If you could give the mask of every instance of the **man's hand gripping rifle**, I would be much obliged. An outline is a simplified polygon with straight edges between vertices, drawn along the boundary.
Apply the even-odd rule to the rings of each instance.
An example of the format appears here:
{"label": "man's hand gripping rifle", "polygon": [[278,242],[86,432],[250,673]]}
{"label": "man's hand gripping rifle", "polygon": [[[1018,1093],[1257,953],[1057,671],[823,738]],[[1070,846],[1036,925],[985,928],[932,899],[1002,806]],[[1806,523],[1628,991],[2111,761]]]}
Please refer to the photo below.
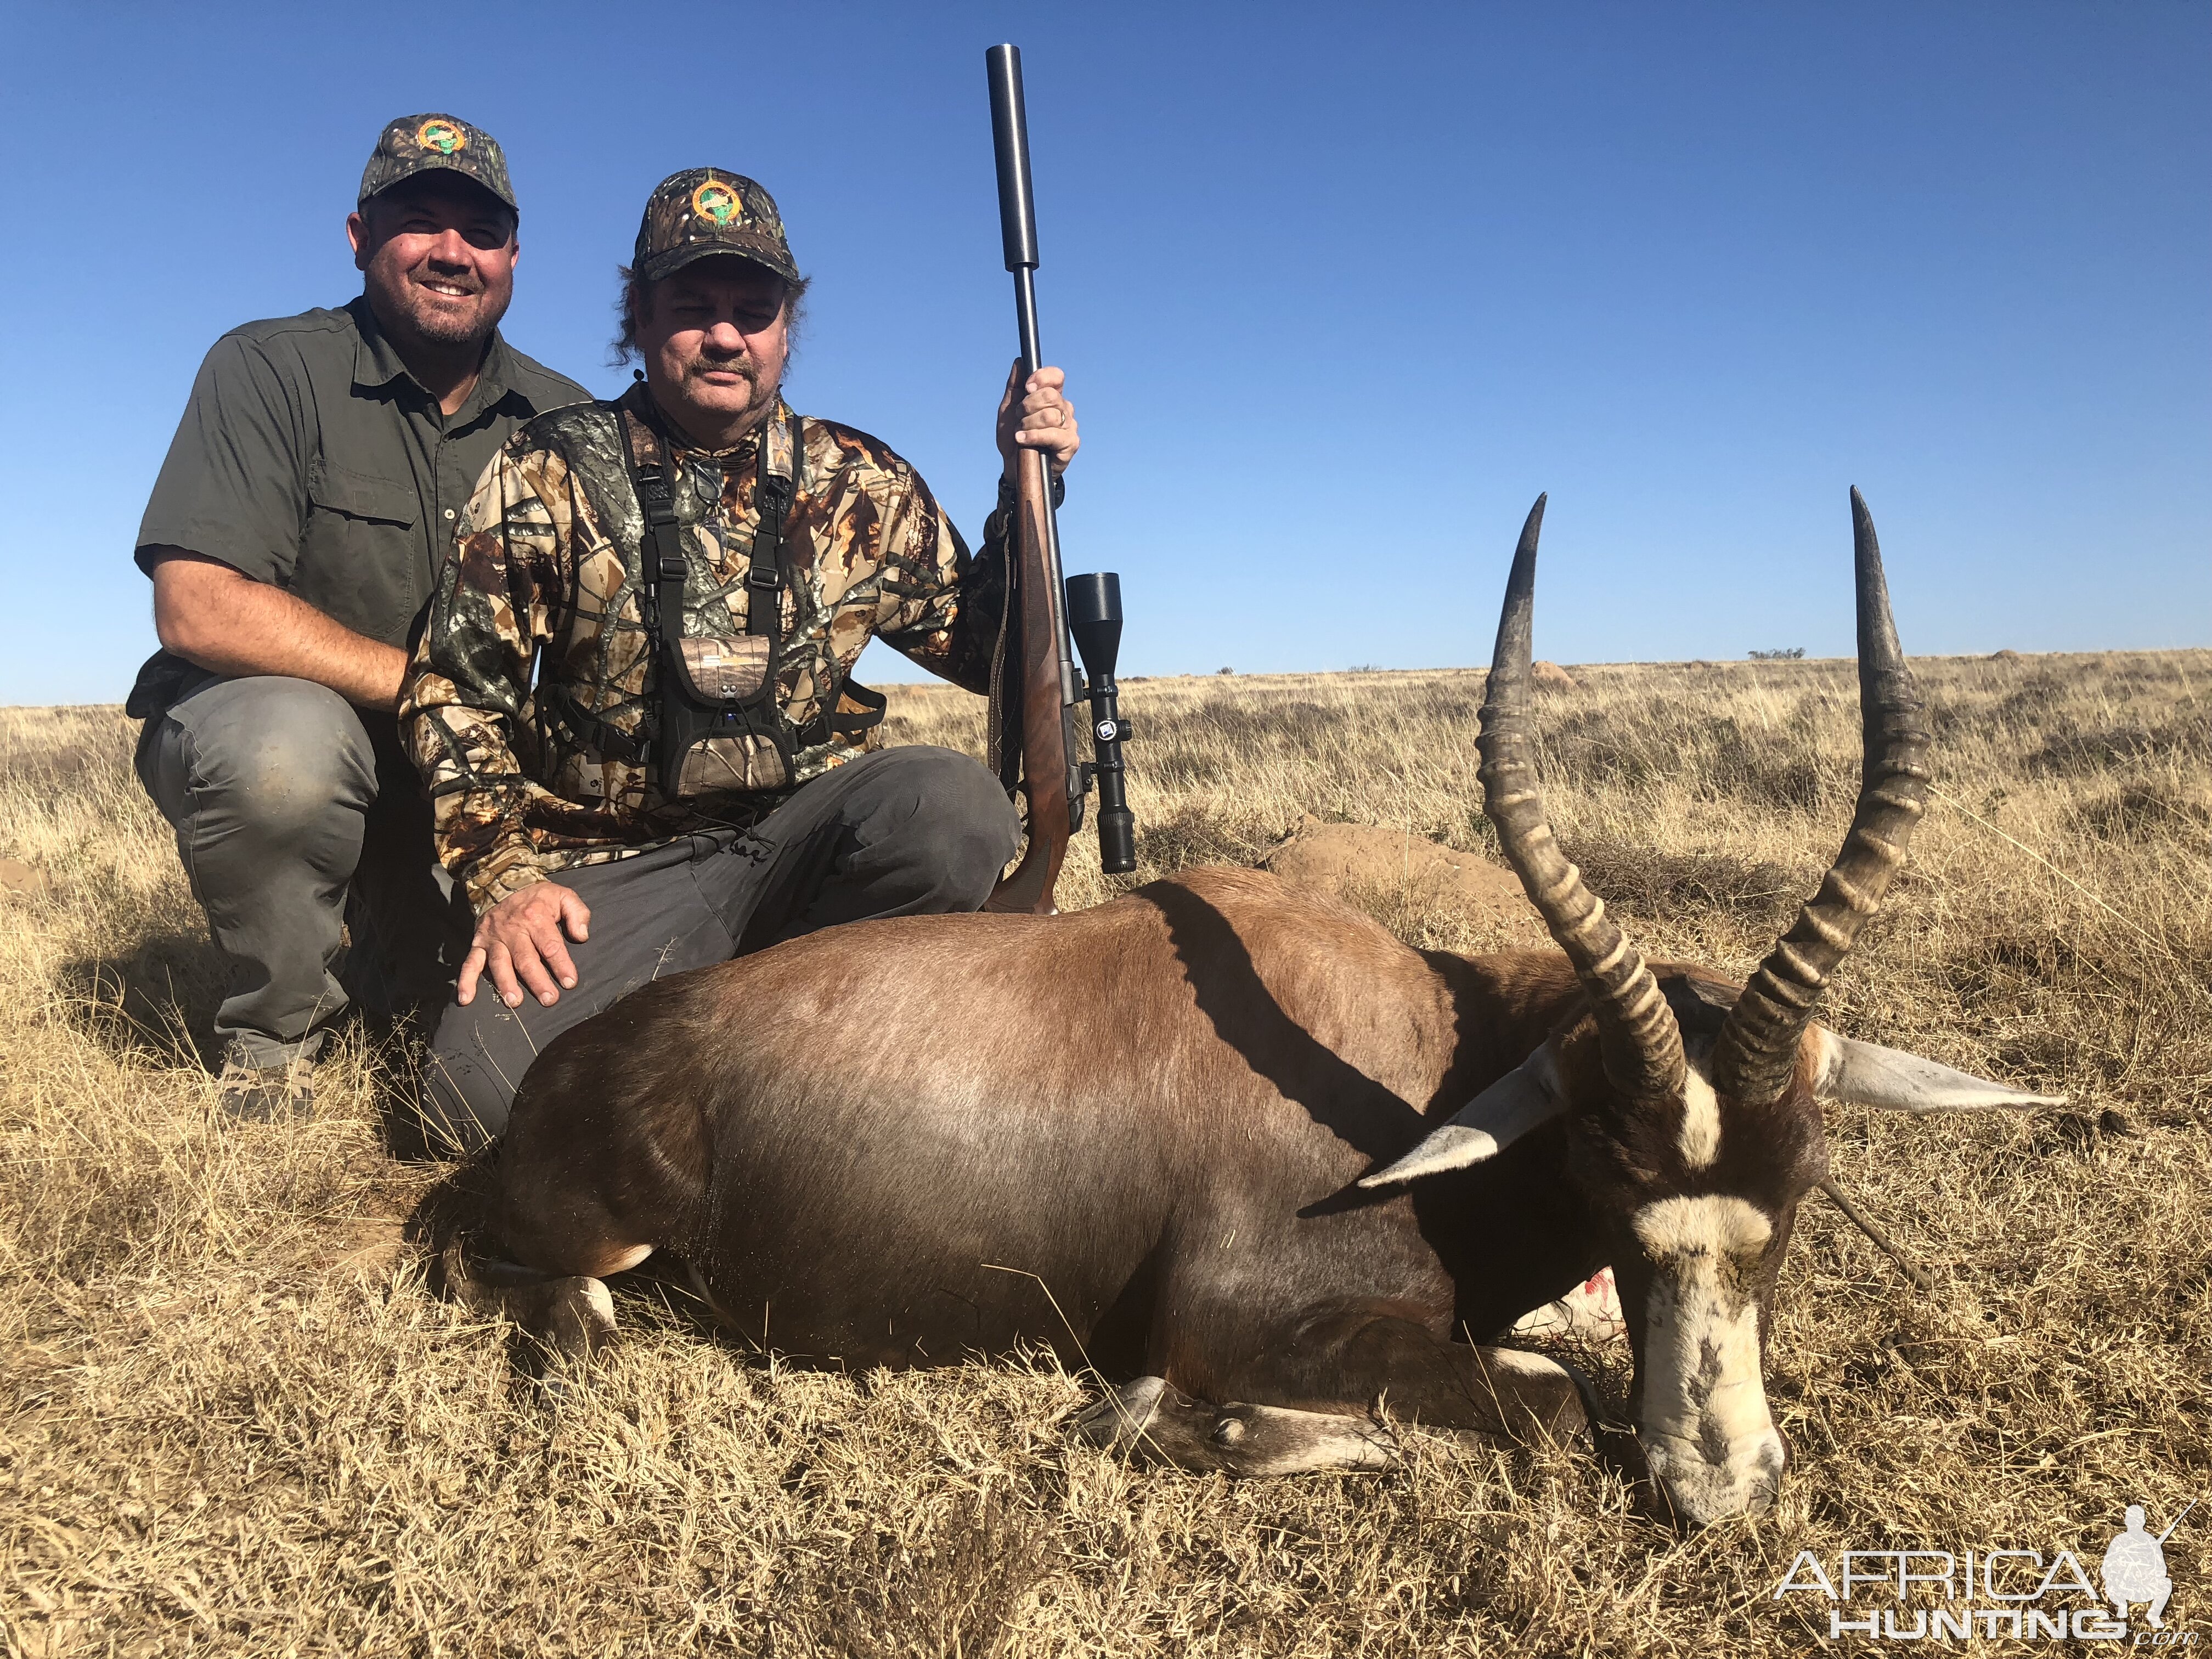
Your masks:
{"label": "man's hand gripping rifle", "polygon": [[[1103,572],[1063,582],[1048,463],[1038,451],[1018,451],[1011,568],[1019,647],[993,696],[1018,717],[1002,721],[1002,771],[1010,775],[1017,756],[1028,810],[1028,840],[1022,859],[986,902],[988,910],[1054,915],[1054,890],[1070,833],[1080,825],[1085,794],[1095,775],[1102,791],[1098,824],[1103,869],[1111,874],[1133,870],[1133,820],[1124,799],[1121,747],[1129,730],[1118,714],[1114,676],[1122,621],[1117,574]],[[1019,51],[1005,44],[986,51],[1006,267],[1015,277],[1023,381],[1041,365],[1033,271],[1039,265]],[[1070,617],[1087,672],[1096,762],[1079,765],[1073,760],[1075,690],[1068,641]]]}

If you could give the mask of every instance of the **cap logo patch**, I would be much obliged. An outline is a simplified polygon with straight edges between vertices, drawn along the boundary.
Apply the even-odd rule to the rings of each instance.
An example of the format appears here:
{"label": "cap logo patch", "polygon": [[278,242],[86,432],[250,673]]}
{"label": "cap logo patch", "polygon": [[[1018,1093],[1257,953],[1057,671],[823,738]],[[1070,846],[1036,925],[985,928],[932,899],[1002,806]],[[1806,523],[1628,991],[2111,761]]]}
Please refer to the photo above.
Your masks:
{"label": "cap logo patch", "polygon": [[692,214],[719,228],[726,228],[738,221],[742,214],[742,201],[737,191],[730,185],[719,180],[709,179],[696,187],[691,196]]}
{"label": "cap logo patch", "polygon": [[466,134],[453,123],[441,119],[433,119],[423,123],[416,136],[419,148],[449,156],[464,148],[466,143]]}

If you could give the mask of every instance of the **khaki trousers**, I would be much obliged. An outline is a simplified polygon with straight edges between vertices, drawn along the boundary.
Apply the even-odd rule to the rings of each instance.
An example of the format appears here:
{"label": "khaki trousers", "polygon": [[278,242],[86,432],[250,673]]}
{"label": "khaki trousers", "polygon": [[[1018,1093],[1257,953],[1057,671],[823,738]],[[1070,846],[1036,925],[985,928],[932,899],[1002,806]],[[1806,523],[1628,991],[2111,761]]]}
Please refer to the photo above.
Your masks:
{"label": "khaki trousers", "polygon": [[[174,829],[179,854],[215,942],[228,959],[231,977],[214,1027],[226,1059],[270,1067],[319,1049],[331,1024],[352,1005],[386,1018],[444,1003],[471,929],[467,908],[434,857],[428,801],[398,742],[394,716],[359,710],[325,686],[287,677],[223,677],[201,672],[187,681],[171,707],[145,721],[136,755],[139,779]],[[339,969],[343,929],[350,923],[354,944]]]}

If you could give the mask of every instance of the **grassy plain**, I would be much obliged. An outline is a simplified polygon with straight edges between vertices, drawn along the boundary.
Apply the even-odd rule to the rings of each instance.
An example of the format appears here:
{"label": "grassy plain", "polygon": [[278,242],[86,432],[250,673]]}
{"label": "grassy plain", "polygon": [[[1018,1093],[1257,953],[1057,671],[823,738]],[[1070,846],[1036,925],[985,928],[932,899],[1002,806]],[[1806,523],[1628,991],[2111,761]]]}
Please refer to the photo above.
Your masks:
{"label": "grassy plain", "polygon": [[[399,1224],[442,1176],[384,1152],[376,1103],[392,1055],[351,1035],[310,1124],[246,1127],[221,1120],[198,1054],[217,992],[216,965],[165,830],[129,773],[130,726],[107,708],[0,712],[0,859],[7,942],[0,987],[0,1649],[25,1655],[1777,1654],[1823,1647],[1827,1603],[1772,1592],[1798,1551],[2006,1546],[2096,1557],[2137,1500],[2158,1529],[2212,1473],[2212,653],[1925,661],[1941,791],[1888,907],[1844,973],[1827,1014],[1845,1030],[2075,1099],[2067,1112],[1926,1122],[1841,1110],[1830,1121],[1838,1175],[1936,1280],[1923,1296],[1818,1196],[1808,1202],[1784,1281],[1769,1388],[1798,1460],[1773,1514],[1685,1539],[1653,1522],[1583,1454],[1419,1436],[1397,1472],[1248,1484],[1127,1468],[1063,1438],[1086,1385],[1045,1364],[854,1376],[806,1372],[713,1342],[642,1292],[620,1297],[627,1337],[592,1386],[550,1406],[510,1376],[503,1333],[431,1297]],[[1856,702],[1848,663],[1594,667],[1544,702],[1549,795],[1562,840],[1646,949],[1747,970],[1833,854],[1856,787]],[[1136,682],[1127,690],[1143,879],[1195,862],[1256,862],[1303,814],[1385,824],[1469,849],[1489,845],[1474,781],[1478,673],[1353,674]],[[1353,897],[1417,945],[1480,950],[1492,924],[1426,904],[1382,870]],[[896,692],[889,738],[981,747],[978,705],[950,690]],[[2212,1607],[2212,1517],[2201,1509],[2168,1541],[2175,1627],[2200,1627]],[[1070,908],[1111,896],[1085,842],[1061,896]],[[1622,1364],[1586,1354],[1618,1395]]]}

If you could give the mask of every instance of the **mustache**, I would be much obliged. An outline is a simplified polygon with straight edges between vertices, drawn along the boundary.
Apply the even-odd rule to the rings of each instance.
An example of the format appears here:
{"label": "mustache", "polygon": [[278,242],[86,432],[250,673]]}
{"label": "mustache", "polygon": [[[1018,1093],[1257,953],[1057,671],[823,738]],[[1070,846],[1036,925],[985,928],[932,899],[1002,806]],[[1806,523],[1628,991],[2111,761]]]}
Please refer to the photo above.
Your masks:
{"label": "mustache", "polygon": [[737,374],[757,388],[760,382],[759,367],[746,352],[725,356],[703,349],[690,368],[689,373],[724,372]]}

